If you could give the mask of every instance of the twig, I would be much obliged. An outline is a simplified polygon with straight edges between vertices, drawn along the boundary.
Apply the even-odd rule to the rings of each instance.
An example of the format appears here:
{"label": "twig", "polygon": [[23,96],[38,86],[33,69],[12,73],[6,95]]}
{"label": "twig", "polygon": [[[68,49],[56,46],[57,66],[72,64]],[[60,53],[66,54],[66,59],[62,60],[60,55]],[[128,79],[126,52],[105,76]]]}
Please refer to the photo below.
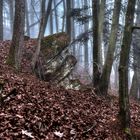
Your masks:
{"label": "twig", "polygon": [[85,134],[91,131],[96,125],[96,124],[95,122],[92,126],[82,133],[83,134]]}

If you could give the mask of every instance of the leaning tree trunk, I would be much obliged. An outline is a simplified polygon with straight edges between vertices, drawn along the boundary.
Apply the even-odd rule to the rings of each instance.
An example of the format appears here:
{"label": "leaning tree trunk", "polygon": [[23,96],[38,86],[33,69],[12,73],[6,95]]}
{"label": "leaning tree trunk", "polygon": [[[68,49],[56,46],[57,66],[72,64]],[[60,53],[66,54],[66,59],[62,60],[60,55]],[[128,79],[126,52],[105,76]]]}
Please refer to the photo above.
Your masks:
{"label": "leaning tree trunk", "polygon": [[15,70],[20,70],[21,66],[22,55],[22,51],[24,43],[24,33],[25,17],[25,1],[23,0],[16,0],[15,3],[15,12],[14,25],[13,32],[12,43],[10,48],[9,55],[7,62],[10,65],[15,67],[17,69]]}
{"label": "leaning tree trunk", "polygon": [[135,8],[136,0],[129,0],[128,3],[126,15],[125,20],[124,35],[122,43],[120,56],[119,71],[119,118],[122,125],[122,127],[125,131],[126,133],[130,134],[130,115],[129,101],[128,88],[128,68],[130,47],[131,43],[132,35],[132,29],[134,17]]}
{"label": "leaning tree trunk", "polygon": [[46,0],[42,0],[41,7],[41,17],[42,15],[41,19],[39,33],[38,37],[36,50],[32,60],[32,66],[33,72],[37,64],[37,59],[38,59],[41,47],[41,39],[43,38],[44,34],[45,27],[44,29],[45,21],[45,6]]}
{"label": "leaning tree trunk", "polygon": [[3,0],[0,0],[0,40],[3,40]]}
{"label": "leaning tree trunk", "polygon": [[52,7],[51,9],[52,5],[52,0],[49,0],[48,3],[47,10],[44,17],[44,23],[42,29],[43,27],[42,32],[43,36],[44,36],[47,25],[48,21],[51,11]]}
{"label": "leaning tree trunk", "polygon": [[109,44],[107,53],[105,62],[103,70],[101,77],[100,84],[100,89],[101,93],[103,93],[107,94],[108,89],[110,80],[110,76],[113,63],[114,57],[115,47],[116,45],[117,35],[119,23],[119,19],[121,7],[121,1],[123,0],[116,0],[115,2],[113,14],[113,18],[112,23],[111,32],[109,40]]}

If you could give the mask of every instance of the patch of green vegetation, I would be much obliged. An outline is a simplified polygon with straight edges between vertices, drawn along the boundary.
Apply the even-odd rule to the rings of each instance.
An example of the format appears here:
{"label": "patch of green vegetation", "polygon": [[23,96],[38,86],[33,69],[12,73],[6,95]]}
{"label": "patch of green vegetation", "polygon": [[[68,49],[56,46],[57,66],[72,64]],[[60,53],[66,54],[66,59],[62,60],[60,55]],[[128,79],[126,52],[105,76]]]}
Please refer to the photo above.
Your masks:
{"label": "patch of green vegetation", "polygon": [[46,58],[47,59],[49,59],[54,56],[65,47],[68,45],[69,41],[68,35],[66,33],[62,32],[60,33],[58,33],[51,35],[48,36],[43,38],[41,42],[41,51],[44,55]]}
{"label": "patch of green vegetation", "polygon": [[125,128],[124,132],[130,136],[133,135],[131,133],[131,129],[129,128]]}

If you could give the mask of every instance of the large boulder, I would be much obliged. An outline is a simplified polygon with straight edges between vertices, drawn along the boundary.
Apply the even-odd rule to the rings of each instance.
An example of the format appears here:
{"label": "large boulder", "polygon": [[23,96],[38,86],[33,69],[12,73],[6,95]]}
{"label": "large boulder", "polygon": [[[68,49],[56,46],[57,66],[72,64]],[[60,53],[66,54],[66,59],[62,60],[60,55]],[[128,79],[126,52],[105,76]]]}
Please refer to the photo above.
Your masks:
{"label": "large boulder", "polygon": [[67,48],[70,42],[69,39],[68,35],[65,33],[58,33],[56,34],[50,35],[46,37],[43,38],[41,44],[41,49],[40,56],[37,63],[35,71],[36,75],[41,79],[47,81],[55,83],[59,83],[69,76],[75,65],[77,61],[75,57],[74,56],[69,54],[67,50],[69,48]]}

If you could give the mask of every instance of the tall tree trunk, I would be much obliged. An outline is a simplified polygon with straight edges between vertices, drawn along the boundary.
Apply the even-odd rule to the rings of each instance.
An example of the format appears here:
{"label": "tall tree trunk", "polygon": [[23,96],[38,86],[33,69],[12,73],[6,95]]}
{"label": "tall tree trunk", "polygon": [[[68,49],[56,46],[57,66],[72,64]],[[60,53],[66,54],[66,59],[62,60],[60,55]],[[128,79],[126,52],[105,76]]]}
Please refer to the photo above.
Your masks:
{"label": "tall tree trunk", "polygon": [[54,0],[54,6],[55,18],[56,28],[56,32],[58,32],[59,27],[58,29],[59,25],[58,19],[57,16],[58,18],[57,11],[57,10],[55,6],[56,6],[56,0]]}
{"label": "tall tree trunk", "polygon": [[49,0],[48,3],[47,10],[44,17],[45,18],[44,21],[42,32],[43,36],[44,36],[47,25],[50,14],[52,7],[52,0]]}
{"label": "tall tree trunk", "polygon": [[0,40],[3,40],[3,0],[0,0]]}
{"label": "tall tree trunk", "polygon": [[93,81],[94,87],[97,87],[99,80],[99,68],[98,70],[99,66],[98,68],[99,62],[99,48],[98,44],[99,46],[98,38],[99,34],[98,33],[98,27],[99,29],[98,22],[99,22],[98,17],[99,1],[97,0],[92,0],[92,4],[93,10],[92,9],[93,21]]}
{"label": "tall tree trunk", "polygon": [[44,32],[45,17],[46,13],[45,15],[45,6],[46,0],[42,0],[41,7],[41,19],[39,33],[37,43],[37,47],[34,55],[32,61],[32,66],[33,72],[35,68],[37,63],[37,60],[39,56],[41,45],[41,39],[43,38]]}
{"label": "tall tree trunk", "polygon": [[71,19],[70,14],[71,4],[71,0],[67,0],[66,3],[66,32],[69,36],[71,41]]}
{"label": "tall tree trunk", "polygon": [[[33,25],[33,26],[30,27],[30,31],[32,34],[30,35],[34,36],[35,34],[35,26],[34,25],[37,25],[33,23],[35,22],[35,13],[33,7],[34,4],[32,0],[31,0],[30,7],[30,24]],[[38,25],[38,22],[37,23]]]}
{"label": "tall tree trunk", "polygon": [[112,23],[111,32],[109,40],[109,44],[106,58],[105,63],[103,69],[102,75],[101,76],[100,85],[100,89],[101,93],[103,93],[107,94],[108,89],[110,80],[110,76],[113,63],[114,57],[115,47],[116,45],[117,35],[119,23],[119,19],[121,7],[121,1],[123,0],[115,0],[115,2],[113,14],[113,18]]}
{"label": "tall tree trunk", "polygon": [[[136,99],[138,99],[138,92],[140,91],[139,87],[140,89],[140,66],[139,68],[140,64],[140,45],[139,47],[140,42],[139,37],[140,39],[140,30],[134,30],[133,35],[134,33],[133,38],[133,47],[132,45],[133,49],[132,47],[133,53],[133,63],[134,73],[131,86],[130,91],[130,96]],[[140,16],[139,11],[136,16],[136,23],[134,24],[139,25],[140,21]],[[138,1],[137,10],[138,12],[140,9],[140,4]]]}
{"label": "tall tree trunk", "polygon": [[[74,19],[75,18],[71,17],[72,19],[72,23],[71,27],[72,33],[72,40],[76,39],[75,38],[75,24]],[[72,50],[73,48],[72,52],[75,57],[76,55],[76,45],[74,43],[72,47],[73,47]],[[71,5],[72,10],[73,9],[75,5],[75,4],[74,0],[72,0]]]}
{"label": "tall tree trunk", "polygon": [[14,15],[14,1],[13,0],[9,0],[9,4],[10,18],[10,24],[11,30],[11,34],[13,34],[13,29]]}
{"label": "tall tree trunk", "polygon": [[[89,70],[88,65],[89,60],[88,57],[89,57],[88,50],[88,40],[84,42],[84,66],[86,70]],[[88,31],[89,26],[89,22],[86,22],[84,25],[84,30],[85,32]],[[86,0],[84,0],[84,6],[88,6],[88,1]],[[85,12],[85,14],[86,14],[86,13]],[[88,14],[88,13],[87,12],[87,14]]]}
{"label": "tall tree trunk", "polygon": [[51,11],[50,16],[50,34],[53,34],[53,13]]}
{"label": "tall tree trunk", "polygon": [[65,28],[65,19],[66,11],[65,0],[63,0],[63,6],[64,12],[62,22],[62,32],[64,32]]}
{"label": "tall tree trunk", "polygon": [[26,23],[27,35],[28,36],[30,36],[30,30],[29,21],[29,17],[28,14],[29,16],[28,11],[28,4],[27,0],[25,0],[25,11]]}
{"label": "tall tree trunk", "polygon": [[21,66],[22,55],[22,51],[24,43],[24,33],[25,17],[25,1],[21,0],[15,0],[15,10],[14,27],[13,32],[12,43],[10,48],[8,60],[7,59],[8,64],[9,64],[15,67],[17,69],[15,70],[20,70]]}
{"label": "tall tree trunk", "polygon": [[130,92],[130,96],[135,99],[137,99],[138,87],[137,73],[135,69],[134,71],[134,75],[133,75],[131,87]]}
{"label": "tall tree trunk", "polygon": [[106,0],[100,0],[99,3],[99,9],[98,13],[99,11],[98,20],[98,25],[99,23],[98,27],[99,25],[98,30],[98,45],[99,49],[98,53],[99,53],[98,55],[99,59],[98,57],[99,61],[101,67],[103,64],[103,60],[104,58],[103,53],[104,55],[103,50],[103,30],[104,26],[105,14],[105,6]]}
{"label": "tall tree trunk", "polygon": [[119,71],[119,118],[122,125],[122,127],[129,135],[130,131],[130,112],[129,103],[128,86],[128,70],[129,56],[130,48],[132,37],[132,29],[134,17],[135,8],[136,0],[129,0],[128,3],[126,15],[125,20],[124,35],[122,43],[120,56]]}

